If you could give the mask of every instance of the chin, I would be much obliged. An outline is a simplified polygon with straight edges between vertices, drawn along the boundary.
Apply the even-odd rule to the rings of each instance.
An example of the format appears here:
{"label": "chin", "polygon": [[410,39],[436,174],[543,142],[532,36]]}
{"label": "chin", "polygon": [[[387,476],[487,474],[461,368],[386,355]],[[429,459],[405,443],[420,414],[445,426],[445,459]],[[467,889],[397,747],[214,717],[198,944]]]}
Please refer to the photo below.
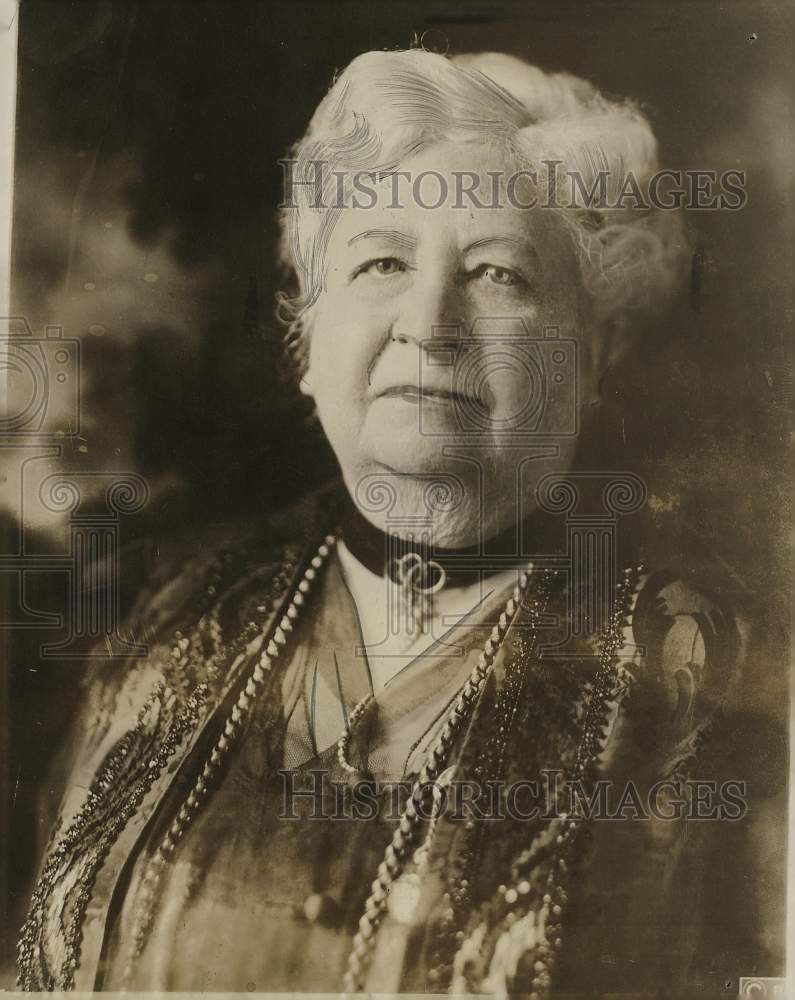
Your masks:
{"label": "chin", "polygon": [[348,491],[362,514],[379,529],[403,535],[405,531],[421,532],[430,528],[434,545],[446,548],[467,547],[480,541],[483,528],[477,484],[467,484],[449,462],[436,462],[434,467],[425,467],[414,454],[412,462],[401,462],[399,468],[385,457],[375,457],[360,466],[355,475],[344,475]]}
{"label": "chin", "polygon": [[398,422],[379,428],[366,436],[363,442],[365,451],[373,465],[405,475],[416,475],[422,477],[435,474],[455,476],[461,472],[459,465],[445,453],[445,446],[455,444],[455,437],[446,438],[421,433],[415,426],[405,426]]}

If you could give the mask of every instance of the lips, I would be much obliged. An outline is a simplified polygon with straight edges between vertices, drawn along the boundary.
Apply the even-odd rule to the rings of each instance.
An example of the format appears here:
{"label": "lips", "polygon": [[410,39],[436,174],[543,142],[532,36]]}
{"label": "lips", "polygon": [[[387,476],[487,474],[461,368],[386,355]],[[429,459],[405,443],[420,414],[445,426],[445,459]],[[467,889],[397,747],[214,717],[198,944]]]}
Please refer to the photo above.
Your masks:
{"label": "lips", "polygon": [[434,388],[426,386],[421,387],[414,384],[403,384],[390,387],[379,393],[379,398],[399,398],[407,402],[417,404],[424,402],[443,404],[454,404],[483,407],[482,402],[475,397],[442,388]]}

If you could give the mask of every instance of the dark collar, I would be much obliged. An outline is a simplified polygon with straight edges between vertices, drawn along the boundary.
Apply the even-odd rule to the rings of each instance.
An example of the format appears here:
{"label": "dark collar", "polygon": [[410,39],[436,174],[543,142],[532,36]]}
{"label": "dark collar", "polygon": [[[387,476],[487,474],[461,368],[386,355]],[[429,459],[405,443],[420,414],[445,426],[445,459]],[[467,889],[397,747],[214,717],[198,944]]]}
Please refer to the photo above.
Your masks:
{"label": "dark collar", "polygon": [[422,590],[467,586],[505,569],[522,566],[528,559],[517,553],[517,532],[514,528],[481,544],[462,548],[443,548],[434,545],[423,527],[415,537],[408,534],[404,537],[381,530],[370,523],[347,496],[342,502],[340,521],[340,536],[353,556],[376,575],[389,576],[396,582],[409,583]]}

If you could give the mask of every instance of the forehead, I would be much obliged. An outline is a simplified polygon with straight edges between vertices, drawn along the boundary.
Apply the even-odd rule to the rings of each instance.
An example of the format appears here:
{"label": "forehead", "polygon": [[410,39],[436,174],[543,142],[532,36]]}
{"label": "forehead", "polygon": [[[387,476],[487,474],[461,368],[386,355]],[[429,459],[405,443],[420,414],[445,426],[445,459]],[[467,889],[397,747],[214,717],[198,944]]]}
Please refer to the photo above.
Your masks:
{"label": "forehead", "polygon": [[499,143],[440,141],[403,160],[394,171],[377,177],[363,173],[345,198],[336,227],[337,240],[347,240],[358,234],[388,229],[410,233],[414,239],[475,238],[486,232],[529,238],[537,242],[560,241],[562,226],[555,213],[540,206],[533,208],[525,207],[537,192],[532,179]]}
{"label": "forehead", "polygon": [[519,168],[517,162],[500,142],[442,140],[430,144],[411,156],[405,158],[400,167],[415,174],[435,171],[451,179],[455,173],[472,173],[481,177],[481,183],[489,184],[488,172],[494,172],[507,175]]}

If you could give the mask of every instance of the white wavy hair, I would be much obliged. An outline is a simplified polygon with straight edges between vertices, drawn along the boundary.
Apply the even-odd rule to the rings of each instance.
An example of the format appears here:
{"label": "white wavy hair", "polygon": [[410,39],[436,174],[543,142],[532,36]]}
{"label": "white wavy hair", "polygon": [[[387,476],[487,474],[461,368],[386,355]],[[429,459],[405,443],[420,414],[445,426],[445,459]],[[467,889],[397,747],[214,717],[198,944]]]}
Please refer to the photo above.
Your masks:
{"label": "white wavy hair", "polygon": [[[298,278],[298,294],[280,296],[280,315],[289,325],[287,344],[300,370],[305,364],[312,309],[323,289],[328,242],[340,210],[333,206],[337,182],[333,171],[350,177],[358,173],[390,174],[408,157],[439,141],[503,144],[507,156],[519,169],[536,170],[547,160],[561,161],[565,170],[578,173],[589,191],[601,171],[609,171],[609,191],[619,191],[630,171],[641,188],[659,167],[657,145],[650,124],[633,102],[609,100],[587,81],[565,73],[548,73],[517,58],[494,52],[448,57],[417,49],[406,51],[374,51],[357,56],[337,78],[313,115],[305,136],[292,148],[294,178],[314,180],[316,161],[325,162],[323,207],[315,207],[316,187],[296,184],[291,207],[281,209],[282,259]],[[666,307],[679,284],[689,253],[679,212],[630,208],[583,208],[575,203],[559,209],[570,228],[585,288],[592,302],[595,319],[616,342]]]}

